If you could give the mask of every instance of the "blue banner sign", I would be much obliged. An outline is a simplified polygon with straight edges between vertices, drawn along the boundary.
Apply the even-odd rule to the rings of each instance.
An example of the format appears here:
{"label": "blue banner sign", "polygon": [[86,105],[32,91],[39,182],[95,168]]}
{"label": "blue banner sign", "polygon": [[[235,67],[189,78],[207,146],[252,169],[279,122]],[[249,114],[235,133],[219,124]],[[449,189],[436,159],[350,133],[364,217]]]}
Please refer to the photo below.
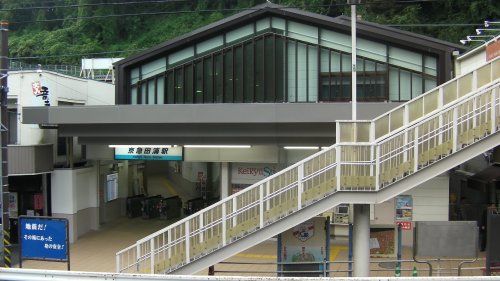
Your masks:
{"label": "blue banner sign", "polygon": [[44,217],[25,217],[21,216],[19,219],[19,234],[21,253],[21,259],[51,260],[54,261],[69,261],[69,250],[68,223],[67,219]]}

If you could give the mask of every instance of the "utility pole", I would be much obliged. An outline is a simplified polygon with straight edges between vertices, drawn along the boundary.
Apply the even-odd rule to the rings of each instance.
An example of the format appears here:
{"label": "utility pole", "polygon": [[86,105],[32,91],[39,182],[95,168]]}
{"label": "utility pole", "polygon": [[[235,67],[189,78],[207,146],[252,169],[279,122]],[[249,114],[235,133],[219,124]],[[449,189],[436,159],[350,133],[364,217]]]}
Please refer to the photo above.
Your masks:
{"label": "utility pole", "polygon": [[2,192],[0,192],[0,198],[2,214],[2,225],[3,237],[1,245],[1,249],[4,257],[1,261],[5,267],[11,267],[11,261],[10,232],[9,212],[8,208],[9,204],[9,193],[8,170],[8,114],[7,110],[8,98],[7,96],[8,90],[7,78],[9,66],[8,51],[8,21],[1,21],[0,24],[1,46],[0,57],[0,108],[1,112],[0,116],[1,134],[0,142],[1,150],[1,180]]}
{"label": "utility pole", "polygon": [[[354,204],[353,213],[353,239],[354,269],[354,277],[368,277],[370,274],[370,250],[369,246],[370,232],[370,205],[366,204]],[[361,0],[347,0],[347,3],[350,4],[351,10],[351,52],[352,76],[351,80],[352,104],[352,121],[357,120],[357,55],[357,41],[356,24],[357,18],[356,9],[356,5],[360,4]],[[354,139],[357,140],[357,126],[354,122],[353,126],[354,130]]]}

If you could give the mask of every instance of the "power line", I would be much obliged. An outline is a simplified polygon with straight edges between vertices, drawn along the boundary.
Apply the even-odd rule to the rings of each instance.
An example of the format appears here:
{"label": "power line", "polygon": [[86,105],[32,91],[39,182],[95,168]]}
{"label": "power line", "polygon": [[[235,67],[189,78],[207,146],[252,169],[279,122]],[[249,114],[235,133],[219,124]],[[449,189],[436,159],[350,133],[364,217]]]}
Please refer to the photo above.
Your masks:
{"label": "power line", "polygon": [[77,8],[81,7],[102,6],[127,5],[136,4],[159,4],[175,2],[183,2],[187,0],[151,0],[149,1],[139,1],[117,2],[113,2],[105,3],[107,2],[95,3],[79,4],[63,5],[43,6],[25,7],[2,9],[0,11],[7,12],[11,11],[30,10],[43,9],[66,8]]}
{"label": "power line", "polygon": [[47,58],[62,57],[74,57],[78,56],[97,55],[105,54],[122,53],[141,51],[148,49],[146,48],[142,48],[138,49],[123,50],[111,51],[96,52],[86,53],[81,53],[67,54],[53,55],[35,56],[15,57],[11,57],[8,59],[12,60],[31,59]]}
{"label": "power line", "polygon": [[[95,19],[104,18],[119,17],[142,16],[164,15],[173,14],[200,13],[225,12],[234,12],[245,11],[260,10],[261,8],[250,7],[246,8],[236,8],[214,9],[188,10],[171,11],[153,12],[132,13],[118,14],[96,15],[92,16],[72,17],[52,19],[45,19],[25,21],[12,21],[9,23],[14,24],[32,23],[41,22],[51,22],[71,20],[88,19]],[[444,0],[409,0],[407,1],[396,1],[392,2],[382,1],[376,1],[367,3],[357,4],[360,5],[390,4],[409,4],[431,2],[441,2]],[[278,8],[284,10],[289,9],[294,9],[311,8],[320,7],[343,6],[348,6],[351,4],[343,3],[334,3],[336,4],[318,5],[295,6],[283,7]]]}

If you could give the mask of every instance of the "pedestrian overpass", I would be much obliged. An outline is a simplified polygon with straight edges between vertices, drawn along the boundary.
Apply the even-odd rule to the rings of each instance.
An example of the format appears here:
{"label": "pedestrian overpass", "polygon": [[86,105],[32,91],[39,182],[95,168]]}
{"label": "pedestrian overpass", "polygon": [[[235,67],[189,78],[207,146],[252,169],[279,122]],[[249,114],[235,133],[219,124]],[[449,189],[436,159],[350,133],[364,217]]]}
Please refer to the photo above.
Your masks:
{"label": "pedestrian overpass", "polygon": [[499,128],[500,124],[500,59],[497,58],[418,97],[372,120],[360,121],[338,121],[336,128],[337,143],[273,175],[194,214],[140,240],[116,254],[116,272],[166,274],[193,274],[276,235],[289,228],[343,203],[360,204],[373,204],[380,203],[412,188],[500,144]]}

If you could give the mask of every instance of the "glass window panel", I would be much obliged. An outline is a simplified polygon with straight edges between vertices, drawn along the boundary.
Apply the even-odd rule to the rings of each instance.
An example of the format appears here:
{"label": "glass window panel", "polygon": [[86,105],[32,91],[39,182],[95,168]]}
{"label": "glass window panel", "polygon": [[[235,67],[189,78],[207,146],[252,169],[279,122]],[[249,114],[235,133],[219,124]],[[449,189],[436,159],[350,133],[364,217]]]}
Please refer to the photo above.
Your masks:
{"label": "glass window panel", "polygon": [[185,65],[184,81],[184,85],[185,89],[184,93],[185,95],[184,99],[184,103],[193,103],[193,97],[194,93],[193,88],[193,65],[191,64],[186,66]]}
{"label": "glass window panel", "polygon": [[331,52],[331,72],[333,73],[337,73],[341,72],[341,64],[340,53],[335,52]]}
{"label": "glass window panel", "polygon": [[422,94],[423,92],[423,84],[422,77],[420,74],[412,73],[412,98],[414,98]]}
{"label": "glass window panel", "polygon": [[297,56],[297,91],[298,97],[297,102],[303,102],[307,101],[307,46],[302,43],[298,43]]}
{"label": "glass window panel", "polygon": [[255,102],[264,102],[264,39],[260,39],[255,41],[255,97]]}
{"label": "glass window panel", "polygon": [[203,103],[203,60],[202,60],[195,62],[195,95],[194,102],[197,103]]}
{"label": "glass window panel", "polygon": [[330,51],[322,48],[321,51],[321,56],[320,60],[321,68],[320,66],[321,71],[320,76],[321,81],[320,96],[319,100],[323,101],[327,101],[331,98],[329,97],[330,93],[330,86],[329,88],[330,82],[330,78],[329,80],[330,74],[329,66],[330,62]]}
{"label": "glass window panel", "polygon": [[308,101],[311,102],[317,102],[318,98],[317,96],[318,94],[318,47],[309,46],[308,51],[308,75],[307,80],[308,78],[308,96],[309,94]]}
{"label": "glass window panel", "polygon": [[401,70],[400,73],[400,98],[402,101],[406,101],[411,99],[411,76],[410,72]]}
{"label": "glass window panel", "polygon": [[229,50],[224,53],[224,96],[223,98],[224,102],[229,103],[233,102],[233,54],[232,50]]}
{"label": "glass window panel", "polygon": [[436,87],[437,86],[436,79],[432,79],[426,78],[425,81],[425,85],[424,85],[425,87],[424,92],[426,92]]}
{"label": "glass window panel", "polygon": [[425,56],[424,57],[424,73],[434,76],[438,75],[437,74],[437,60],[435,57]]}
{"label": "glass window panel", "polygon": [[179,68],[175,70],[175,103],[179,104],[184,102],[184,86],[183,88],[184,76],[183,69],[181,68]]}
{"label": "glass window panel", "polygon": [[288,41],[287,44],[287,66],[287,70],[288,100],[290,102],[296,102],[296,76],[297,72],[296,53],[296,45],[297,43],[292,41]]}
{"label": "glass window panel", "polygon": [[249,24],[234,30],[227,33],[226,34],[226,43],[228,43],[244,38],[253,34],[253,24]]}
{"label": "glass window panel", "polygon": [[342,67],[341,71],[345,74],[347,73],[350,75],[352,67],[351,62],[351,55],[346,54],[342,54],[342,60],[341,65],[342,63]]}
{"label": "glass window panel", "polygon": [[164,94],[165,84],[164,86],[165,78],[162,76],[157,78],[157,104],[163,104],[165,103],[164,100],[165,95]]}
{"label": "glass window panel", "polygon": [[265,19],[261,19],[256,22],[256,30],[257,32],[265,30],[270,28],[271,19],[269,18],[263,18]]}
{"label": "glass window panel", "polygon": [[168,57],[168,62],[169,66],[171,66],[194,56],[194,47],[192,46],[190,47],[189,47],[171,54]]}
{"label": "glass window panel", "polygon": [[222,36],[217,36],[197,44],[196,46],[196,50],[197,54],[200,54],[217,48],[223,45],[223,36],[221,35]]}
{"label": "glass window panel", "polygon": [[214,80],[215,86],[215,102],[218,103],[223,103],[223,58],[221,53],[215,55],[215,71],[214,75],[215,81]]}
{"label": "glass window panel", "polygon": [[399,72],[398,68],[390,67],[389,72],[389,97],[390,101],[399,101]]}
{"label": "glass window panel", "polygon": [[244,45],[244,64],[245,66],[243,70],[244,72],[244,102],[253,102],[254,88],[254,43],[249,43]]}
{"label": "glass window panel", "polygon": [[203,65],[204,69],[203,74],[203,83],[204,87],[203,94],[204,103],[213,103],[214,101],[213,88],[214,82],[213,77],[214,79],[213,72],[213,61],[211,56],[210,58],[208,58],[204,59]]}
{"label": "glass window panel", "polygon": [[130,75],[131,79],[131,84],[134,84],[138,82],[139,80],[140,72],[139,67],[138,67],[131,69]]}
{"label": "glass window panel", "polygon": [[286,28],[286,23],[285,19],[274,17],[272,17],[272,28],[278,29],[281,30],[285,30]]}
{"label": "glass window panel", "polygon": [[275,78],[274,61],[274,40],[272,36],[270,36],[265,38],[265,58],[264,62],[265,70],[264,68],[265,94],[265,102],[275,102],[276,98],[275,95],[276,95],[274,87],[275,85],[275,81],[274,76]]}
{"label": "glass window panel", "polygon": [[175,94],[174,75],[173,71],[169,71],[167,74],[167,103],[169,104],[173,104],[175,99],[174,92]]}
{"label": "glass window panel", "polygon": [[361,56],[379,61],[385,62],[386,61],[387,53],[387,49],[385,44],[383,44],[361,38],[357,38],[357,51],[359,56]]}
{"label": "glass window panel", "polygon": [[155,104],[155,81],[154,79],[147,81],[147,96],[148,96],[147,100],[147,104]]}
{"label": "glass window panel", "polygon": [[365,72],[373,74],[373,73],[375,70],[375,65],[376,63],[372,61],[368,60],[364,60],[364,70]]}
{"label": "glass window panel", "polygon": [[138,95],[137,86],[135,86],[131,88],[131,104],[137,104]]}
{"label": "glass window panel", "polygon": [[276,85],[276,102],[283,102],[285,99],[285,44],[285,40],[277,36],[276,41],[276,49],[275,66],[276,78],[274,82]]}
{"label": "glass window panel", "polygon": [[317,44],[318,42],[318,28],[313,26],[307,25],[300,23],[289,21],[288,24],[288,37],[307,42]]}
{"label": "glass window panel", "polygon": [[243,46],[239,46],[234,49],[234,57],[235,75],[234,80],[235,78],[234,85],[235,85],[234,92],[234,102],[240,103],[243,102],[243,77],[244,73],[243,64]]}
{"label": "glass window panel", "polygon": [[330,56],[329,53],[330,53],[328,49],[326,49],[322,48],[321,51],[320,64],[321,74],[324,75],[329,73],[329,60]]}
{"label": "glass window panel", "polygon": [[141,71],[142,79],[145,79],[153,76],[160,73],[164,72],[166,69],[166,60],[165,58],[161,58],[154,61],[145,64],[141,66]]}
{"label": "glass window panel", "polygon": [[346,52],[351,52],[351,39],[350,35],[348,35],[328,30],[322,28],[321,32],[321,36],[320,45],[333,49]]}
{"label": "glass window panel", "polygon": [[146,85],[144,84],[140,84],[138,87],[137,104],[145,104],[145,94],[146,90],[145,89]]}
{"label": "glass window panel", "polygon": [[389,63],[392,65],[400,66],[408,69],[417,71],[422,72],[422,56],[421,54],[402,49],[394,47],[389,47]]}

